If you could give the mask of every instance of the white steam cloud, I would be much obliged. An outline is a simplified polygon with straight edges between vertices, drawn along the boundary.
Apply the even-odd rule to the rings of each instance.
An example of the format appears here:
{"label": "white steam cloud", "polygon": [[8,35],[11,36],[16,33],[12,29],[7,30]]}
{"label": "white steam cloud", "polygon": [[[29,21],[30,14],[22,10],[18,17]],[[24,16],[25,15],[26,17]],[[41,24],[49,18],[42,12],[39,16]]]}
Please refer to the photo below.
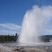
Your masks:
{"label": "white steam cloud", "polygon": [[[33,6],[31,10],[28,10],[24,16],[24,21],[23,20],[22,31],[21,31],[21,35],[19,40],[19,42],[21,42],[21,43],[30,43],[30,42],[36,42],[37,41],[37,42],[39,41],[38,38],[39,35],[45,35],[48,34],[48,30],[50,35],[50,32],[52,32],[52,21],[51,21],[52,20],[52,6],[43,6],[43,7],[39,7],[39,6]],[[52,33],[51,33],[52,34]]]}
{"label": "white steam cloud", "polygon": [[12,35],[14,34],[17,33],[19,34],[21,29],[21,26],[16,24],[10,23],[3,23],[5,24],[0,24],[0,35],[9,35],[7,34]]}

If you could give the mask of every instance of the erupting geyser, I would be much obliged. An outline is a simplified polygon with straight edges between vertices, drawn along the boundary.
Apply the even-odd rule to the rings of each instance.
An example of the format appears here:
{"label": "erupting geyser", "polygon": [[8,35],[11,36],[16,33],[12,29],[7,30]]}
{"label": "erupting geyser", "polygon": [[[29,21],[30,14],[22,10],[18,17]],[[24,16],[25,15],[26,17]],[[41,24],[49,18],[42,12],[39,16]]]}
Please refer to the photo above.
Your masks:
{"label": "erupting geyser", "polygon": [[[19,41],[22,45],[24,43],[26,45],[31,45],[36,43],[40,43],[40,41],[39,37],[41,33],[39,32],[43,31],[43,29],[48,25],[46,25],[48,21],[48,20],[52,15],[52,11],[51,13],[52,7],[51,6],[41,7],[35,6],[33,7],[32,8],[32,9],[26,12],[25,17],[24,15],[24,20],[23,21],[21,34],[19,40]],[[50,11],[50,9],[51,9],[51,10]]]}

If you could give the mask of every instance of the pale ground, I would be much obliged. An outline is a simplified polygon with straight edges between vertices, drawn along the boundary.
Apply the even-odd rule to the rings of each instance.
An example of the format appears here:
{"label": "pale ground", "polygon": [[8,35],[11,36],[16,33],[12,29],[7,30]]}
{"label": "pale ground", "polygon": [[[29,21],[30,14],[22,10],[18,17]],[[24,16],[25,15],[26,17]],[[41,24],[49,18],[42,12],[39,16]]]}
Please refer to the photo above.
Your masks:
{"label": "pale ground", "polygon": [[24,47],[24,46],[16,48],[8,47],[0,45],[0,52],[52,52],[52,46],[50,47],[51,46],[47,47]]}
{"label": "pale ground", "polygon": [[4,46],[0,45],[0,52],[14,52],[11,50],[13,49],[5,46]]}

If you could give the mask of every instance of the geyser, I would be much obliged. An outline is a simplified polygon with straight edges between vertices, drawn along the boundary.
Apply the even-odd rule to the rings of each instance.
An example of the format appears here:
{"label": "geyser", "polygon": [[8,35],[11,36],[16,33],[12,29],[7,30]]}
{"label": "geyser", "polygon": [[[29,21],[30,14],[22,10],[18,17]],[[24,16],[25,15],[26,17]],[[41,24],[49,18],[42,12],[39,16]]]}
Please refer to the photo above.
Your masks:
{"label": "geyser", "polygon": [[[21,34],[19,40],[19,41],[21,44],[30,45],[36,44],[41,42],[39,38],[39,36],[40,36],[42,31],[44,31],[44,30],[48,23],[47,23],[49,18],[52,16],[52,11],[51,13],[52,9],[52,7],[50,6],[41,7],[37,6],[33,6],[31,10],[28,10],[24,16],[24,20],[23,21]],[[51,10],[50,10],[50,9],[51,9]]]}

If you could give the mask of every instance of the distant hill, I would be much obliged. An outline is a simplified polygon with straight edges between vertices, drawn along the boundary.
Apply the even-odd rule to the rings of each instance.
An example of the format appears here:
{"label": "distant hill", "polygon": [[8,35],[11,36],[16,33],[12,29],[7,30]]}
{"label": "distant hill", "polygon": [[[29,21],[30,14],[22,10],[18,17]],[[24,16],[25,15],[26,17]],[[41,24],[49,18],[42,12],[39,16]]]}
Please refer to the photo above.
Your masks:
{"label": "distant hill", "polygon": [[40,36],[40,40],[44,42],[48,42],[52,41],[52,35],[42,35],[44,36]]}

